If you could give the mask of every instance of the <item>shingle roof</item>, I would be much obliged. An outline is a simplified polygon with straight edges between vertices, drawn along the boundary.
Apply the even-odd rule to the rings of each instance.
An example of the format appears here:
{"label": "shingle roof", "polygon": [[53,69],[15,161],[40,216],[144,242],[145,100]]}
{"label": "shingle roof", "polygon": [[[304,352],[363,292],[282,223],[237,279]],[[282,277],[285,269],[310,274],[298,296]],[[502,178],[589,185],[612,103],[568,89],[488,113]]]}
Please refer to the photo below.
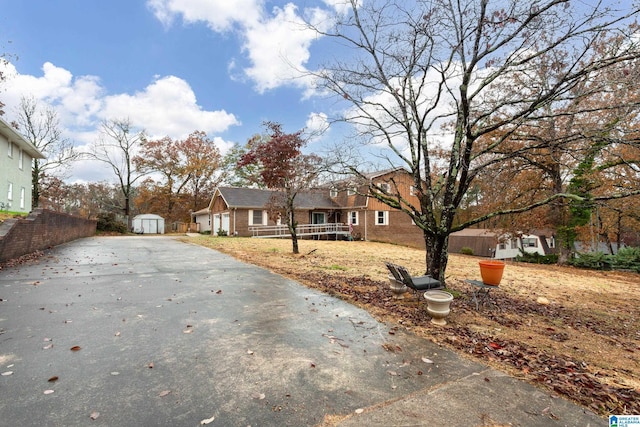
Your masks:
{"label": "shingle roof", "polygon": [[[230,187],[218,187],[217,190],[225,201],[229,208],[243,208],[247,209],[254,208],[264,208],[268,203],[271,196],[275,191],[269,190],[248,188]],[[307,191],[298,193],[295,200],[295,206],[299,209],[336,209],[340,207],[330,199],[328,194],[324,191]]]}

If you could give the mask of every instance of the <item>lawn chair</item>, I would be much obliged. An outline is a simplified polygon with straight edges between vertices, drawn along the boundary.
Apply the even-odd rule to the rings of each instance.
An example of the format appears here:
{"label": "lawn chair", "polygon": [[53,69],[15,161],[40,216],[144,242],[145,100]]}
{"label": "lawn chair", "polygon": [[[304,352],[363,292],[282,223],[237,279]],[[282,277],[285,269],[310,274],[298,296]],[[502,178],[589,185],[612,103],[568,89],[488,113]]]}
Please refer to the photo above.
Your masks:
{"label": "lawn chair", "polygon": [[395,279],[410,288],[417,294],[419,292],[434,289],[443,289],[444,287],[439,281],[428,275],[412,277],[406,268],[402,266],[390,263],[385,263]]}

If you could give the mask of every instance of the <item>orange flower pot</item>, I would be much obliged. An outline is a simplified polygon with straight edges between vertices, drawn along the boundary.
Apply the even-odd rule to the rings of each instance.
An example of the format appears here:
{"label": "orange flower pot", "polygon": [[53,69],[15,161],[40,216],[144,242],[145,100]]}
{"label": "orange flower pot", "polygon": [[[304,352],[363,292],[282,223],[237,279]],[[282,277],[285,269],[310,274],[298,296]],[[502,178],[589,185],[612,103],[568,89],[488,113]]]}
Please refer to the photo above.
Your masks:
{"label": "orange flower pot", "polygon": [[481,275],[483,283],[488,285],[492,285],[496,286],[500,284],[502,277],[505,265],[504,261],[492,260],[484,260],[479,262]]}

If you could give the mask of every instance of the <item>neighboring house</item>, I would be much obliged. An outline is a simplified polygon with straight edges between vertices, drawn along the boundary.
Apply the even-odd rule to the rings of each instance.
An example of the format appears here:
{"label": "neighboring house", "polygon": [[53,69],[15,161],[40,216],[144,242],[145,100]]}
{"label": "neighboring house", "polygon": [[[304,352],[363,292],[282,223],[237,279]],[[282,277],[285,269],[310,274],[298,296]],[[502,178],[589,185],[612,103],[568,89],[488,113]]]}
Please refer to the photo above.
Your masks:
{"label": "neighboring house", "polygon": [[38,149],[22,136],[9,124],[0,118],[0,210],[29,213],[32,208],[32,159],[44,159],[45,157]]}
{"label": "neighboring house", "polygon": [[191,215],[192,219],[192,223],[197,224],[197,231],[202,232],[211,231],[212,227],[211,226],[212,223],[209,209],[208,207],[192,213]]}
{"label": "neighboring house", "polygon": [[460,253],[463,248],[470,248],[476,256],[492,257],[496,259],[512,259],[520,255],[522,251],[529,253],[537,253],[541,255],[546,255],[555,252],[555,240],[550,231],[532,231],[531,234],[520,234],[516,236],[496,230],[468,228],[451,234],[449,240],[449,253]]}
{"label": "neighboring house", "polygon": [[133,226],[133,232],[139,234],[164,234],[165,230],[165,220],[161,216],[153,214],[141,214],[134,217],[132,222]]}
{"label": "neighboring house", "polygon": [[[424,247],[423,234],[406,213],[388,206],[371,197],[367,197],[370,184],[388,185],[391,191],[399,190],[403,197],[416,204],[419,202],[413,192],[413,182],[410,175],[402,167],[365,175],[365,179],[340,181],[324,188],[298,194],[294,203],[296,207],[295,216],[301,230],[312,230],[314,225],[324,224],[335,229],[337,234],[350,234],[356,239],[360,239],[393,243],[419,247]],[[232,187],[219,187],[215,191],[208,208],[211,216],[212,234],[224,234],[242,236],[265,236],[259,230],[264,230],[266,234],[271,233],[282,221],[269,215],[269,204],[273,191],[266,190]],[[315,227],[324,232],[331,233],[325,228]],[[285,232],[283,227],[277,232]]]}

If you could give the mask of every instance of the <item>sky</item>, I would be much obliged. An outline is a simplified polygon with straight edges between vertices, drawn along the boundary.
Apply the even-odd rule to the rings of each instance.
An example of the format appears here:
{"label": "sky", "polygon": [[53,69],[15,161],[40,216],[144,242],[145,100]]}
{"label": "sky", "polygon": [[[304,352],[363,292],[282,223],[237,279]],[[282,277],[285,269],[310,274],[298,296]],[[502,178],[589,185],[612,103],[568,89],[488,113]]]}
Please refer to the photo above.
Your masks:
{"label": "sky", "polygon": [[[325,22],[329,16],[344,10],[344,0],[118,0],[98,1],[76,0],[0,0],[0,53],[10,62],[4,72],[9,77],[0,86],[0,98],[6,105],[3,120],[14,121],[21,96],[32,96],[43,106],[51,106],[57,113],[64,133],[81,151],[98,138],[100,125],[104,120],[129,118],[131,123],[151,137],[183,138],[197,130],[206,132],[224,154],[233,143],[243,144],[253,135],[264,132],[263,121],[280,122],[286,132],[325,127],[326,116],[334,113],[335,101],[314,92],[312,83],[299,72],[311,69],[332,49],[327,42],[301,26],[302,21]],[[71,169],[68,181],[114,181],[108,169],[85,160]],[[309,151],[319,151],[338,135],[329,130],[309,144]]]}

